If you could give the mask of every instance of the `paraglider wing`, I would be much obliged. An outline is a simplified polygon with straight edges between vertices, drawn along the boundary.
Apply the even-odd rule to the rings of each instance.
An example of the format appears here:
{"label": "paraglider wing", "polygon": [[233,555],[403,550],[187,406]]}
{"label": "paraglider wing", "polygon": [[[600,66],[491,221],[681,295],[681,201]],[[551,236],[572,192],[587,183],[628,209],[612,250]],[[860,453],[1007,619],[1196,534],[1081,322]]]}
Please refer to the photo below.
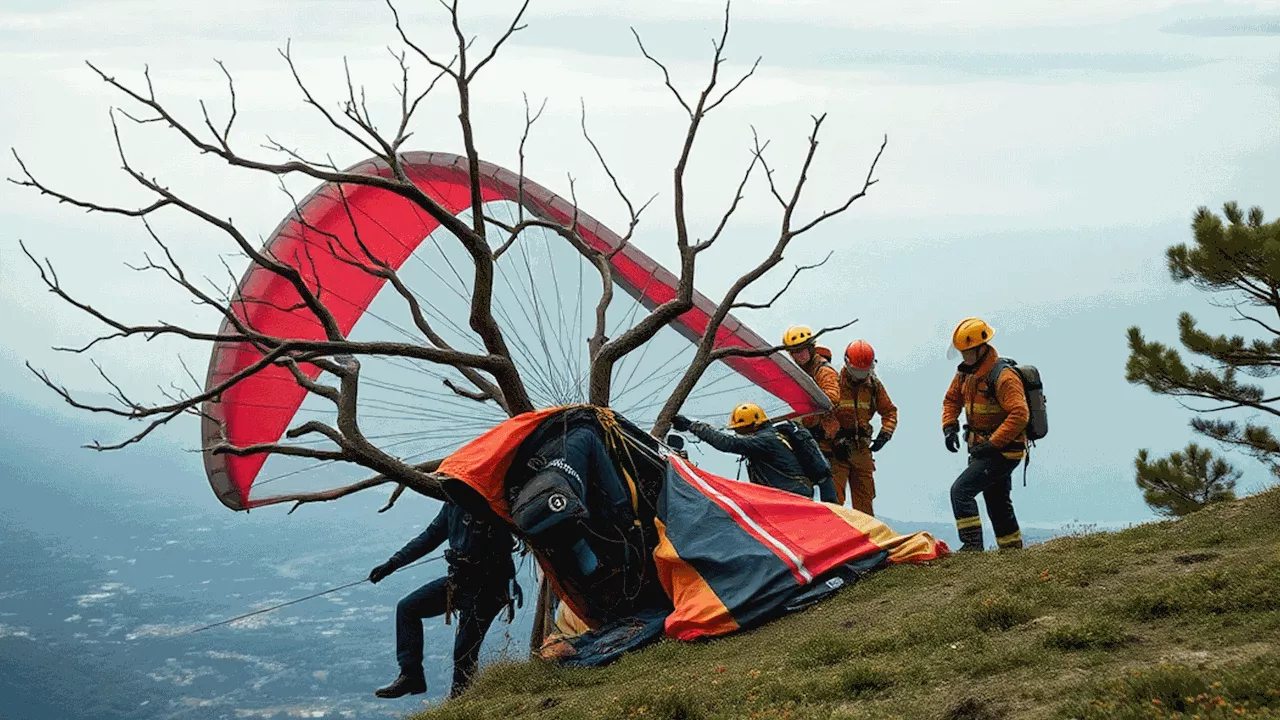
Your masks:
{"label": "paraglider wing", "polygon": [[[389,191],[363,186],[325,184],[315,190],[276,229],[264,243],[263,254],[298,270],[310,288],[317,291],[342,332],[349,333],[388,283],[356,266],[370,254],[399,271],[440,225],[418,205]],[[252,489],[267,458],[265,454],[238,456],[209,452],[221,442],[237,447],[279,441],[301,408],[307,393],[284,367],[269,367],[234,385],[204,405],[202,434],[206,472],[217,497],[232,510],[253,508]],[[244,325],[272,337],[323,341],[325,333],[316,317],[301,305],[297,291],[287,279],[255,263],[244,275],[232,299],[232,310]],[[481,163],[483,202],[519,203],[529,215],[566,225],[576,218],[580,236],[592,248],[608,252],[622,243],[620,236],[545,188],[493,164]],[[722,361],[752,384],[775,396],[798,415],[827,410],[829,402],[810,378],[786,358],[775,355],[760,357],[729,357]],[[403,155],[404,169],[412,181],[451,214],[470,212],[470,190],[467,160],[454,154],[415,152]],[[673,298],[678,278],[630,244],[612,257],[615,283],[647,309]],[[205,386],[215,386],[260,360],[263,352],[248,343],[227,342],[214,344]],[[716,305],[696,292],[693,307],[671,326],[694,343],[705,330]],[[731,315],[717,331],[716,346],[765,349],[771,346]],[[372,159],[351,168],[349,172],[390,175],[388,166]],[[416,287],[420,297],[431,297],[436,288]],[[234,324],[224,320],[221,333],[235,334]],[[313,379],[320,374],[318,367],[302,366]]]}

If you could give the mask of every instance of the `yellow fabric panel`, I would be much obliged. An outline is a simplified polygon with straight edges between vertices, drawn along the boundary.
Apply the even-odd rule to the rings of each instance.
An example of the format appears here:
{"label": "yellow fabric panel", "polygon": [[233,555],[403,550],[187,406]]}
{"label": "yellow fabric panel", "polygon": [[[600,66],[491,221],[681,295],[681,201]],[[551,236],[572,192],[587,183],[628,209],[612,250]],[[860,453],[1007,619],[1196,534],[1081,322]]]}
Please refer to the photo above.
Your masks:
{"label": "yellow fabric panel", "polygon": [[653,553],[659,578],[675,608],[667,620],[667,628],[697,626],[708,635],[718,635],[736,631],[739,626],[727,608],[697,571],[681,559],[667,536],[664,523],[655,518],[654,522],[659,534],[659,542]]}
{"label": "yellow fabric panel", "polygon": [[576,637],[589,631],[590,627],[578,617],[566,603],[560,601],[555,617],[555,632],[566,637]]}
{"label": "yellow fabric panel", "polygon": [[889,526],[870,516],[847,507],[839,507],[827,504],[828,508],[839,517],[851,526],[868,537],[872,543],[881,548],[889,551],[889,563],[900,563],[933,558],[937,552],[937,540],[928,532],[919,532],[909,535],[897,535]]}
{"label": "yellow fabric panel", "polygon": [[544,660],[557,660],[571,657],[576,652],[568,641],[581,635],[591,630],[589,626],[579,618],[565,602],[560,601],[554,619],[554,625],[552,631],[547,635],[538,651],[538,655]]}
{"label": "yellow fabric panel", "polygon": [[971,516],[973,517],[960,518],[956,520],[957,528],[960,529],[965,529],[975,527],[981,527],[982,523],[981,516]]}

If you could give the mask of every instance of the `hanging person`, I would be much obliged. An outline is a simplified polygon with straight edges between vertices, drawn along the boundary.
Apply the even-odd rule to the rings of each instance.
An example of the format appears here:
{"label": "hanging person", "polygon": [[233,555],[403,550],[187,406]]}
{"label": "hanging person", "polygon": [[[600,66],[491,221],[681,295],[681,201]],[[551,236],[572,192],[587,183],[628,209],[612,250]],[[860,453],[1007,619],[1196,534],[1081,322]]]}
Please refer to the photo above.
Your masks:
{"label": "hanging person", "polygon": [[1000,362],[1000,356],[990,342],[996,331],[980,318],[965,318],[953,331],[952,346],[962,354],[962,360],[943,400],[942,424],[946,449],[958,453],[961,443],[960,415],[963,411],[966,421],[963,438],[968,450],[969,464],[951,486],[950,497],[963,551],[983,551],[983,527],[975,496],[982,493],[999,549],[1022,548],[1023,541],[1011,498],[1013,472],[1025,456],[1027,443],[1026,430],[1030,415],[1026,394],[1021,377],[1014,369]]}
{"label": "hanging person", "polygon": [[[681,415],[674,416],[672,427],[679,432],[691,432],[703,441],[723,452],[738,454],[746,460],[749,478],[752,483],[771,487],[812,499],[814,486],[818,486],[821,501],[834,503],[837,498],[829,468],[811,435],[798,426],[771,422],[763,410],[755,403],[742,403],[732,411],[728,427],[734,432],[721,431],[703,422],[695,422]],[[805,466],[813,461],[803,463],[799,453],[808,451],[809,457],[822,463],[826,467],[824,476],[812,477],[821,471],[811,469],[807,474]],[[797,443],[812,443],[810,448],[795,448]]]}
{"label": "hanging person", "polygon": [[396,656],[401,672],[391,684],[374,692],[380,698],[393,698],[424,693],[427,688],[423,667],[423,619],[444,615],[448,624],[454,612],[458,613],[453,652],[453,677],[450,698],[460,695],[472,681],[476,672],[481,645],[490,626],[504,607],[514,612],[514,604],[522,603],[522,590],[515,581],[515,569],[512,557],[514,542],[510,532],[496,520],[471,514],[451,502],[446,502],[434,519],[423,532],[370,572],[369,581],[376,584],[397,570],[415,562],[446,542],[447,575],[429,582],[400,600],[396,608]]}
{"label": "hanging person", "polygon": [[[831,462],[833,478],[839,504],[843,505],[847,494],[853,509],[873,516],[873,500],[876,494],[874,481],[875,465],[873,453],[879,452],[892,437],[898,422],[898,410],[874,371],[875,361],[874,348],[864,340],[856,340],[848,345],[844,353],[845,363],[839,374],[840,395],[835,412],[840,429],[835,433]],[[871,422],[879,414],[879,432],[874,433]]]}

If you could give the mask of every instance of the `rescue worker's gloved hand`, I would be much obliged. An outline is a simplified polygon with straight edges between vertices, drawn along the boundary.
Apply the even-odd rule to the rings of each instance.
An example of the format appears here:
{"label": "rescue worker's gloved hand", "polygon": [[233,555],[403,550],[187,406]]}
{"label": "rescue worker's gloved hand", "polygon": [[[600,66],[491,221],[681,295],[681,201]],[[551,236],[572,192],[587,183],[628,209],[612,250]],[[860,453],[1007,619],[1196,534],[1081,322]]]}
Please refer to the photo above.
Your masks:
{"label": "rescue worker's gloved hand", "polygon": [[517,607],[523,607],[523,592],[522,588],[514,578],[511,582],[511,597],[515,602]]}
{"label": "rescue worker's gloved hand", "polygon": [[837,438],[833,446],[833,456],[838,460],[848,462],[851,457],[851,439],[837,435]]}
{"label": "rescue worker's gloved hand", "polygon": [[960,444],[959,431],[958,427],[950,426],[944,429],[944,439],[947,450],[953,453],[959,452]]}
{"label": "rescue worker's gloved hand", "polygon": [[369,575],[368,580],[372,583],[376,584],[390,575],[397,569],[391,560],[372,569]]}
{"label": "rescue worker's gloved hand", "polygon": [[672,428],[679,432],[685,432],[691,429],[692,421],[685,416],[677,414],[672,420]]}
{"label": "rescue worker's gloved hand", "polygon": [[995,457],[1001,455],[1001,451],[989,442],[984,441],[972,447],[969,452],[970,456],[977,458],[984,458]]}
{"label": "rescue worker's gloved hand", "polygon": [[890,440],[892,435],[884,432],[880,432],[870,445],[871,452],[877,452],[883,448],[886,443]]}

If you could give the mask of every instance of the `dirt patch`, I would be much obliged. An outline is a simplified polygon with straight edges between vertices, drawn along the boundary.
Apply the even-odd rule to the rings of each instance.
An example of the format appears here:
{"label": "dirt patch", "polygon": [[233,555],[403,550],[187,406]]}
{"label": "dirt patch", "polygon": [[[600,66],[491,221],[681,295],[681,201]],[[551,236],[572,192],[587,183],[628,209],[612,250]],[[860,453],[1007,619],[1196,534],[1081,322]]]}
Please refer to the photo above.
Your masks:
{"label": "dirt patch", "polygon": [[1189,667],[1204,667],[1211,661],[1212,655],[1206,651],[1183,651],[1179,650],[1163,655],[1160,660],[1161,664],[1183,665]]}
{"label": "dirt patch", "polygon": [[1004,720],[1009,717],[1008,713],[996,703],[989,699],[973,696],[969,696],[958,701],[946,708],[940,716],[941,720]]}
{"label": "dirt patch", "polygon": [[1216,553],[1189,553],[1175,556],[1174,561],[1179,564],[1188,565],[1215,560],[1222,556]]}

